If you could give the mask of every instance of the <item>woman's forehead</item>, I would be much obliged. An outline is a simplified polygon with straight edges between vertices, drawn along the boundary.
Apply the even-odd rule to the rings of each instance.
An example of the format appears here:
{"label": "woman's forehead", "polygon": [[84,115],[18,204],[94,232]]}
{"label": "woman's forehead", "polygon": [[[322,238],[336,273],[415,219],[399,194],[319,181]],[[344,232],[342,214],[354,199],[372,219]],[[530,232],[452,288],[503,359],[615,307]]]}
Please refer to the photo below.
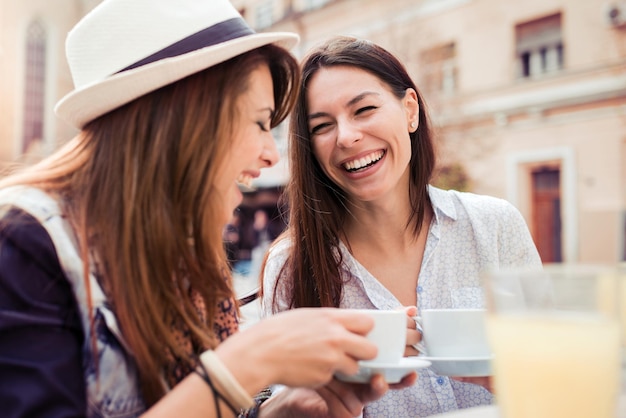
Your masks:
{"label": "woman's forehead", "polygon": [[349,105],[356,100],[360,98],[371,97],[381,97],[391,92],[391,88],[378,77],[367,71],[356,67],[342,66],[338,67],[325,67],[320,69],[312,77],[306,90],[307,100],[309,107],[313,104],[317,104],[329,102],[340,102],[345,105]]}

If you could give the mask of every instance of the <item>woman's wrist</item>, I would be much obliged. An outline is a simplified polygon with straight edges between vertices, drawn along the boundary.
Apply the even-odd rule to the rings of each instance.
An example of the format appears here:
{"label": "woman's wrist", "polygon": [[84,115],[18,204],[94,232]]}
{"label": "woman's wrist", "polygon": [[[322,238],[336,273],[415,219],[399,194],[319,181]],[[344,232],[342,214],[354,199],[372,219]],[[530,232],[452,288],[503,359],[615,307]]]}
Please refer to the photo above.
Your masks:
{"label": "woman's wrist", "polygon": [[255,406],[256,404],[253,398],[225,365],[213,350],[207,350],[200,355],[201,370],[206,374],[205,380],[210,387],[216,392],[234,409],[241,411],[249,409]]}
{"label": "woman's wrist", "polygon": [[215,348],[214,352],[246,391],[253,396],[264,388],[276,383],[278,370],[274,367],[271,367],[272,362],[265,359],[262,354],[266,351],[264,348],[251,348],[250,341],[234,341],[243,333],[241,332],[228,338]]}

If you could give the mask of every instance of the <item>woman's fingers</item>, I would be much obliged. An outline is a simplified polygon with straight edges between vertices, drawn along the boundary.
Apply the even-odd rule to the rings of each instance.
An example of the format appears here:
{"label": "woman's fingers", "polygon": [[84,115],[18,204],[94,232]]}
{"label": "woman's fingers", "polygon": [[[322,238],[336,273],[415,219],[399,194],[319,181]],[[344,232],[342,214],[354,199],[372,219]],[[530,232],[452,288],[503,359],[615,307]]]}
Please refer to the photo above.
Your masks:
{"label": "woman's fingers", "polygon": [[405,306],[403,308],[408,317],[411,318],[416,316],[418,312],[418,310],[416,306]]}
{"label": "woman's fingers", "polygon": [[341,390],[341,387],[333,386],[334,381],[332,381],[328,384],[318,389],[318,393],[326,403],[328,410],[328,417],[337,418],[351,418],[357,416],[361,413],[364,405],[360,402],[353,392],[346,390]]}
{"label": "woman's fingers", "polygon": [[390,386],[388,387],[393,390],[403,389],[413,385],[417,381],[418,377],[418,373],[414,371],[403,377],[401,381],[397,383],[388,385]]}
{"label": "woman's fingers", "polygon": [[422,338],[422,334],[418,331],[414,329],[408,329],[407,332],[405,353],[404,356],[416,356],[420,354],[420,352],[418,349],[421,345]]}
{"label": "woman's fingers", "polygon": [[406,307],[405,309],[407,313],[407,329],[406,346],[404,356],[416,356],[420,354],[422,335],[421,328],[418,324],[416,317],[417,313],[417,307]]}
{"label": "woman's fingers", "polygon": [[409,346],[414,344],[418,342],[421,338],[421,334],[418,336],[415,331],[418,329],[416,320],[414,319],[417,314],[417,307],[413,306],[408,306],[403,308],[407,316],[406,320],[407,324],[407,329],[409,330],[407,334],[407,341],[406,345]]}
{"label": "woman's fingers", "polygon": [[324,387],[319,389],[318,392],[325,400],[329,408],[329,417],[335,418],[354,417],[360,414],[365,405],[379,399],[390,389],[394,390],[407,388],[415,383],[417,379],[417,372],[411,372],[403,378],[400,382],[393,384],[388,384],[382,375],[378,374],[373,376],[368,384],[363,384],[347,383],[334,380]]}
{"label": "woman's fingers", "polygon": [[272,397],[262,405],[262,415],[283,418],[305,417],[310,418],[352,418],[360,415],[365,405],[380,398],[390,389],[403,389],[415,383],[417,375],[414,371],[403,378],[401,382],[389,386],[380,375],[374,376],[369,383],[363,384],[349,383],[333,380],[326,385],[315,390],[303,388],[287,388]]}
{"label": "woman's fingers", "polygon": [[345,418],[358,416],[362,411],[365,405],[382,397],[388,390],[389,386],[381,375],[376,375],[366,384],[347,383],[336,380],[333,380],[317,391],[325,400],[329,409],[329,417],[336,418]]}
{"label": "woman's fingers", "polygon": [[316,390],[307,388],[286,388],[271,397],[261,405],[260,416],[276,418],[328,418],[329,414],[329,409],[327,403]]}

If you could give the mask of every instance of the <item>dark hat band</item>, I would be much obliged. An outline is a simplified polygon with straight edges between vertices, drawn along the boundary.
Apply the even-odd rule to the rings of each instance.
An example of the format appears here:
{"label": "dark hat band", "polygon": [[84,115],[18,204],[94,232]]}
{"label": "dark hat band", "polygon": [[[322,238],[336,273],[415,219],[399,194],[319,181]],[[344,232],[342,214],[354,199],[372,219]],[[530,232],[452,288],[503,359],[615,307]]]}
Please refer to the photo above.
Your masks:
{"label": "dark hat band", "polygon": [[119,73],[146,65],[160,60],[177,56],[234,39],[249,35],[256,34],[242,18],[236,17],[231,19],[224,21],[195,33],[131,65],[119,71]]}

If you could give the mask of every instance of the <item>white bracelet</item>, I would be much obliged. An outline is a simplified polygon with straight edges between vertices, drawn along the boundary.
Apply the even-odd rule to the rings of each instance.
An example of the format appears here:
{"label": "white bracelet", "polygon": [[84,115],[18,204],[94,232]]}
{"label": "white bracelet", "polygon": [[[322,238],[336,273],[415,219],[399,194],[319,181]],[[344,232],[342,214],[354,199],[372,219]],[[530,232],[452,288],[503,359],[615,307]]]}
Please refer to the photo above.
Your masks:
{"label": "white bracelet", "polygon": [[207,350],[200,355],[200,359],[206,371],[210,376],[220,394],[226,398],[232,404],[243,410],[256,406],[254,400],[246,391],[221,361],[217,355],[211,350]]}

